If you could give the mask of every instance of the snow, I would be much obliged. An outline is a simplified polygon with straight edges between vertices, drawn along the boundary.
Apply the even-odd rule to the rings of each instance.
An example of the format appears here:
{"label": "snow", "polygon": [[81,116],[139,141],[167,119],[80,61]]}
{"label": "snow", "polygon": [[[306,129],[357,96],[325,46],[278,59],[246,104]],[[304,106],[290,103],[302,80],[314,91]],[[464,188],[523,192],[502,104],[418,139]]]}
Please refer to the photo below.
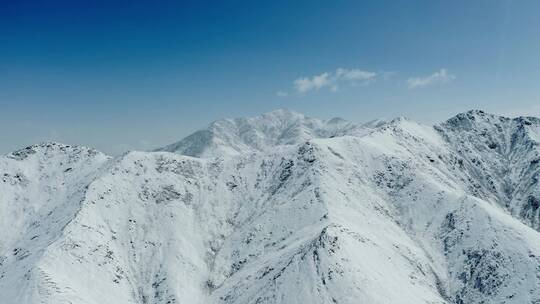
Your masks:
{"label": "snow", "polygon": [[540,143],[540,126],[536,126],[532,128],[531,129],[531,134],[530,132],[531,139],[532,139],[537,142]]}
{"label": "snow", "polygon": [[0,157],[0,299],[6,304],[71,303],[359,303],[534,303],[540,301],[540,246],[539,205],[540,155],[538,145],[539,120],[534,118],[505,118],[478,111],[463,113],[431,128],[405,118],[375,121],[360,126],[338,118],[322,121],[283,109],[251,118],[225,119],[157,152],[129,152],[114,159],[89,148],[50,143],[31,147]]}

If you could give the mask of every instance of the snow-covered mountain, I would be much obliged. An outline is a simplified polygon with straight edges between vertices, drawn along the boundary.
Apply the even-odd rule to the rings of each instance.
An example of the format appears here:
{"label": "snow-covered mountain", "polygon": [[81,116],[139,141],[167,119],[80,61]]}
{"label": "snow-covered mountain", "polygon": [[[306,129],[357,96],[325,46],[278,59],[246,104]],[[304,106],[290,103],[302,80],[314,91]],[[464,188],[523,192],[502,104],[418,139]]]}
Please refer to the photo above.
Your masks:
{"label": "snow-covered mountain", "polygon": [[346,134],[363,134],[367,130],[385,122],[381,121],[373,121],[363,126],[348,122],[340,118],[335,118],[325,121],[308,117],[302,114],[283,109],[281,109],[250,118],[225,119],[213,122],[208,127],[198,131],[180,141],[156,150],[161,151],[173,152],[184,155],[198,157],[235,156],[255,152],[262,152],[270,150],[273,146],[299,144],[317,138],[325,138],[339,136]]}
{"label": "snow-covered mountain", "polygon": [[113,158],[88,148],[51,143],[28,147],[0,158],[0,298],[2,303],[100,303],[468,303],[540,303],[540,119],[528,117],[506,118],[475,111],[460,114],[436,126],[425,126],[404,118],[358,125],[337,118],[325,122],[283,109],[253,118],[219,121],[158,152],[132,152]]}

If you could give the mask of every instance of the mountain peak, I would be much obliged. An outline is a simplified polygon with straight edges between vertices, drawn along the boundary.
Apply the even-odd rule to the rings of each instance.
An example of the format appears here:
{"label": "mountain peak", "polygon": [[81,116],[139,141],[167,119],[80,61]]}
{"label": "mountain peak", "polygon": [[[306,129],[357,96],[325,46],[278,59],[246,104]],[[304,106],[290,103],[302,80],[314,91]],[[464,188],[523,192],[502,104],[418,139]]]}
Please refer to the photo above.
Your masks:
{"label": "mountain peak", "polygon": [[331,137],[357,126],[349,123],[339,117],[326,121],[315,119],[287,109],[278,109],[258,116],[246,118],[224,119],[213,122],[209,127],[198,131],[174,144],[158,149],[158,151],[165,151],[198,157],[212,157],[224,155],[235,155],[252,152],[265,151],[277,145],[286,145],[302,143],[313,138],[322,138]]}
{"label": "mountain peak", "polygon": [[521,127],[531,125],[540,125],[540,119],[536,117],[518,116],[520,117],[511,118],[504,116],[493,114],[480,110],[470,110],[466,112],[460,113],[439,125],[445,128],[455,130],[461,129],[462,130],[471,130],[475,129],[484,132],[489,129],[493,128],[499,133],[503,130],[507,130],[511,128]]}
{"label": "mountain peak", "polygon": [[469,111],[458,114],[442,123],[441,125],[447,128],[454,129],[470,129],[477,128],[479,124],[483,124],[494,125],[506,122],[512,119],[505,117],[496,115],[488,113],[482,110],[469,110]]}
{"label": "mountain peak", "polygon": [[470,110],[469,110],[463,113],[465,113],[471,115],[482,116],[487,115],[485,114],[489,115],[489,113],[487,113],[484,111],[480,109],[472,109]]}
{"label": "mountain peak", "polygon": [[17,159],[23,159],[33,154],[40,153],[46,154],[53,153],[74,153],[79,154],[83,153],[91,155],[99,154],[100,152],[92,148],[80,145],[70,145],[52,141],[36,144],[20,149],[6,155],[8,158]]}
{"label": "mountain peak", "polygon": [[327,121],[327,124],[339,124],[345,123],[349,122],[344,119],[340,117],[335,117]]}

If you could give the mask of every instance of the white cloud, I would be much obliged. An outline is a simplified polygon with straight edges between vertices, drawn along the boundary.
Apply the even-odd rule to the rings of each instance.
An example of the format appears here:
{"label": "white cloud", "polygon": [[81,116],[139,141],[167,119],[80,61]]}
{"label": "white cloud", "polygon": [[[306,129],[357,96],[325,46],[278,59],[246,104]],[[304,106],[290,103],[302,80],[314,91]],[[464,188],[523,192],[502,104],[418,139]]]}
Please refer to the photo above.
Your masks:
{"label": "white cloud", "polygon": [[341,68],[340,68],[336,70],[335,74],[338,79],[348,80],[355,81],[360,81],[373,80],[376,76],[377,74],[373,72],[370,72],[357,69],[353,69],[349,70]]}
{"label": "white cloud", "polygon": [[294,81],[294,86],[297,92],[301,93],[305,93],[313,90],[317,91],[326,86],[330,85],[331,81],[329,73],[326,72],[319,75],[316,75],[310,78],[308,77],[303,78],[299,78]]}
{"label": "white cloud", "polygon": [[326,72],[310,77],[305,77],[299,78],[294,81],[294,89],[299,94],[304,94],[313,91],[318,91],[324,88],[329,88],[330,91],[335,92],[339,90],[339,85],[343,83],[347,83],[351,85],[362,84],[367,84],[375,80],[378,74],[374,72],[365,71],[358,69],[349,69],[339,68],[335,71],[331,72]]}
{"label": "white cloud", "polygon": [[438,71],[431,75],[424,77],[418,77],[410,78],[406,81],[408,85],[411,89],[424,87],[437,84],[441,84],[449,82],[455,79],[455,75],[450,74],[446,69],[441,69]]}

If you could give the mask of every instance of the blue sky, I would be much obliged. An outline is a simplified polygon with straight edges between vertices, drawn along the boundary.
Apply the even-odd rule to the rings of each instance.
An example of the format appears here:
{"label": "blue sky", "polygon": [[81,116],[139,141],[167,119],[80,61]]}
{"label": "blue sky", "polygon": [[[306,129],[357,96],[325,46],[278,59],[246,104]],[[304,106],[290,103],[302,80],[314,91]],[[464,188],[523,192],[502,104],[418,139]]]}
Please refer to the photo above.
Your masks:
{"label": "blue sky", "polygon": [[352,121],[360,122],[382,117],[406,116],[427,123],[434,123],[471,108],[477,108],[508,115],[540,115],[540,1],[189,1],[133,1],[0,1],[0,153],[5,153],[26,145],[49,140],[93,146],[107,153],[117,154],[129,149],[149,149],[173,142],[214,120],[225,117],[251,116],[278,108],[287,108],[321,118],[339,116]]}

